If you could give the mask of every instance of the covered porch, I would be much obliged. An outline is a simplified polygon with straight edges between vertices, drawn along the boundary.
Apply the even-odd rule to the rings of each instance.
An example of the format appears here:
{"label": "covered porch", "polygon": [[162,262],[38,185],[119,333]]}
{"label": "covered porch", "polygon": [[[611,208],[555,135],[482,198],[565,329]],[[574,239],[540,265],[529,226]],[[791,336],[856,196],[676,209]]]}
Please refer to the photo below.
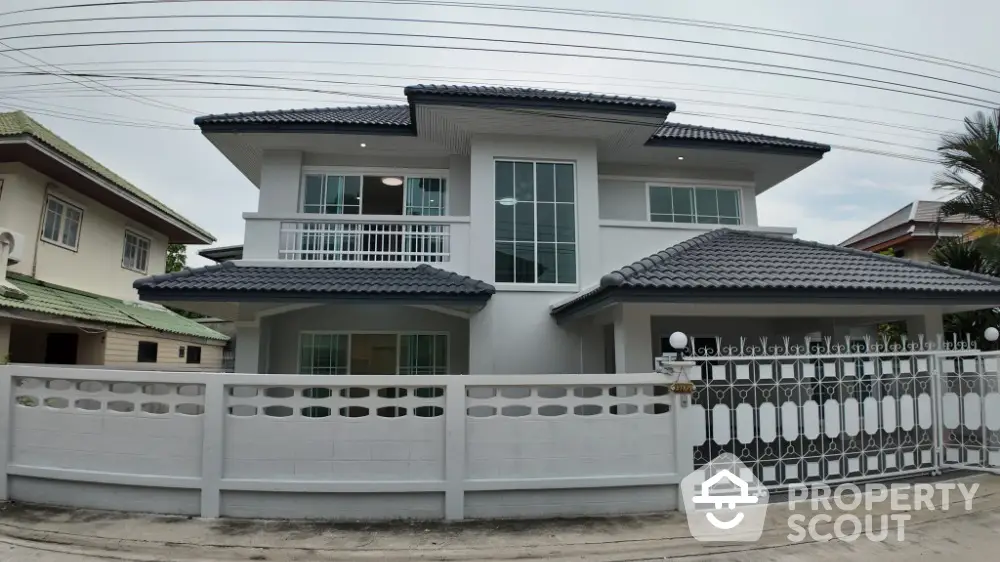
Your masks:
{"label": "covered porch", "polygon": [[484,306],[495,291],[491,285],[426,265],[395,267],[321,267],[245,266],[229,262],[220,265],[137,281],[136,286],[142,298],[234,322],[236,336],[234,370],[238,373],[294,373],[310,375],[407,375],[468,374],[469,370],[469,318]]}
{"label": "covered porch", "polygon": [[598,286],[551,306],[551,314],[560,325],[592,334],[591,348],[602,349],[605,372],[646,372],[653,368],[653,357],[673,351],[666,339],[677,330],[689,336],[687,355],[709,356],[789,353],[788,346],[797,346],[806,353],[830,345],[845,351],[861,345],[884,343],[878,336],[879,324],[901,323],[906,340],[939,349],[944,340],[976,338],[981,334],[945,334],[944,315],[998,307],[1000,303],[1000,279],[867,252],[763,234],[720,229],[691,239],[603,276]]}

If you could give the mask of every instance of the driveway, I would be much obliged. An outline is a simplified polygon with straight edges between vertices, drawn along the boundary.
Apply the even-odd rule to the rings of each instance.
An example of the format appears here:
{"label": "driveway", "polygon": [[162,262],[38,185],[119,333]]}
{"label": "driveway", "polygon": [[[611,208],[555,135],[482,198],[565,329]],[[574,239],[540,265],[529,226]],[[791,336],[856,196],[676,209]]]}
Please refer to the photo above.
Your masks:
{"label": "driveway", "polygon": [[220,520],[216,521],[9,505],[0,513],[0,560],[54,562],[105,560],[136,561],[188,560],[204,562],[262,560],[276,562],[325,561],[467,560],[472,561],[518,560],[628,562],[677,559],[730,561],[837,560],[955,560],[972,555],[992,559],[1000,547],[1000,476],[974,476],[961,481],[980,485],[969,512],[959,498],[951,497],[949,510],[937,508],[909,512],[911,519],[905,524],[905,540],[876,543],[869,540],[789,543],[787,519],[791,512],[787,504],[772,504],[767,513],[768,523],[762,540],[749,544],[707,544],[691,540],[683,516],[677,513],[656,516],[604,519],[508,522],[348,524]]}

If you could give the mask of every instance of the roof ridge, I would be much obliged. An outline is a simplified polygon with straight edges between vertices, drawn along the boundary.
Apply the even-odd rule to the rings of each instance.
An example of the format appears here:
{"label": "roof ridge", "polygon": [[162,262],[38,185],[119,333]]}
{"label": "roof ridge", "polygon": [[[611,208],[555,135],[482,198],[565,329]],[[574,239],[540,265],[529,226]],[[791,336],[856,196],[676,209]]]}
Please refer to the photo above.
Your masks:
{"label": "roof ridge", "polygon": [[598,98],[648,102],[658,104],[674,103],[663,99],[641,96],[618,94],[586,92],[581,90],[574,90],[520,86],[475,83],[453,84],[422,83],[404,87],[404,95],[410,91],[422,89],[438,89],[438,93],[451,93],[462,94],[462,88],[468,89],[491,90],[503,90],[552,94],[563,94],[577,96],[593,96]]}
{"label": "roof ridge", "polygon": [[[760,238],[785,240],[805,246],[818,247],[853,255],[866,256],[871,259],[896,261],[903,259],[874,252],[836,245],[826,244],[820,242],[788,237],[769,233],[731,230],[732,232]],[[992,276],[915,260],[904,260],[910,265],[929,270],[956,274],[980,281],[988,281],[994,284],[1000,285],[1000,277]]]}
{"label": "roof ridge", "polygon": [[437,274],[445,278],[451,278],[460,281],[471,288],[485,290],[491,294],[495,294],[495,286],[477,279],[451,271],[435,267],[428,264],[420,264],[416,268],[432,273]]}
{"label": "roof ridge", "polygon": [[[908,203],[877,220],[875,222],[852,235],[838,244],[839,245],[858,242],[880,233],[906,224],[913,221],[913,217],[916,210],[916,204],[920,200],[915,200]],[[900,223],[881,230],[859,239],[854,239],[871,228],[895,215],[908,206],[912,206],[908,219]]]}
{"label": "roof ridge", "polygon": [[620,285],[633,276],[647,271],[651,268],[659,265],[671,258],[675,257],[692,248],[704,245],[734,230],[727,228],[718,228],[688,239],[667,248],[602,276],[599,283],[600,287],[611,287]]}

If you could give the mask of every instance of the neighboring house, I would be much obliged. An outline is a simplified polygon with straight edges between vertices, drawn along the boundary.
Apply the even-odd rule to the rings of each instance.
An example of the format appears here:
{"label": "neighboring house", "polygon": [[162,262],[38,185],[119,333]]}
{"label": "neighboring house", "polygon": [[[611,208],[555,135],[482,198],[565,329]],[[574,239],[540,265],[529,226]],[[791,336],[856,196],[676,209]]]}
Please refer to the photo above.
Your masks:
{"label": "neighboring house", "polygon": [[11,362],[105,365],[124,367],[214,370],[220,368],[226,336],[152,303],[139,302],[132,284],[137,279],[164,272],[168,243],[203,244],[213,242],[212,236],[107,169],[22,112],[0,114],[0,359],[9,358]]}
{"label": "neighboring house", "polygon": [[854,250],[792,239],[794,229],[758,225],[756,196],[820,160],[830,147],[811,142],[668,122],[675,105],[668,101],[504,87],[416,86],[406,88],[407,105],[292,110],[206,116],[196,120],[206,138],[260,189],[258,211],[245,213],[245,246],[214,252],[221,264],[138,280],[135,285],[143,299],[173,304],[236,323],[236,371],[317,374],[401,374],[446,373],[496,374],[649,372],[675,329],[689,334],[695,347],[719,350],[734,345],[772,346],[871,335],[879,322],[904,319],[912,333],[942,334],[942,314],[1000,304],[999,280]]}
{"label": "neighboring house", "polygon": [[929,252],[939,238],[950,238],[964,236],[973,230],[982,226],[982,221],[978,218],[961,215],[957,216],[940,217],[939,213],[943,202],[918,200],[907,205],[841,243],[842,246],[874,252],[884,252],[890,249],[895,256],[923,262],[930,261]]}

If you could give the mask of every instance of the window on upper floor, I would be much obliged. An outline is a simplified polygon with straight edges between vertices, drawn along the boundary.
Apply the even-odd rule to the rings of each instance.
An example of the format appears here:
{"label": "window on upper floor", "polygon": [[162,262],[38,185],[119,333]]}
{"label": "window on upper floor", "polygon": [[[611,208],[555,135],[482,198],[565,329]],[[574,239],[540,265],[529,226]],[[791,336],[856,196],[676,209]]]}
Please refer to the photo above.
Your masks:
{"label": "window on upper floor", "polygon": [[657,185],[648,185],[648,192],[650,221],[658,222],[737,225],[742,223],[740,199],[741,190],[734,188],[688,187]]}
{"label": "window on upper floor", "polygon": [[575,284],[577,280],[577,267],[575,185],[575,171],[573,163],[565,163],[497,160],[495,164],[495,280],[500,283],[553,284]]}
{"label": "window on upper floor", "polygon": [[129,230],[125,231],[122,263],[122,267],[134,271],[141,273],[146,273],[148,268],[148,261],[150,249],[150,239],[149,239]]}
{"label": "window on upper floor", "polygon": [[78,250],[83,210],[61,199],[51,196],[46,199],[46,210],[41,235],[42,240],[73,250]]}
{"label": "window on upper floor", "polygon": [[311,214],[345,214],[442,216],[446,214],[446,179],[434,177],[410,177],[402,175],[349,175],[305,174],[300,199],[300,212]]}

